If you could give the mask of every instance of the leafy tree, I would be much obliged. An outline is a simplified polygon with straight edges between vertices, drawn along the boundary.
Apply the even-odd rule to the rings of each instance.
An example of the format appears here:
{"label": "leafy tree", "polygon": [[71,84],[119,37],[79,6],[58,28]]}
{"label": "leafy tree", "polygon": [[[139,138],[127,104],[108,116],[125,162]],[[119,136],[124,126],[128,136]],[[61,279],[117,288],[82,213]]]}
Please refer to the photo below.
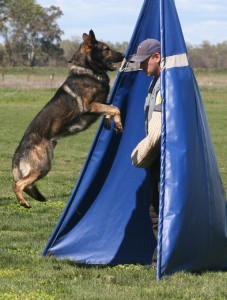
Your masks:
{"label": "leafy tree", "polygon": [[226,69],[227,67],[227,41],[214,45],[207,41],[204,41],[201,45],[197,46],[193,46],[189,44],[187,46],[190,63],[191,63],[192,67],[199,68],[204,68],[206,69],[211,68]]}
{"label": "leafy tree", "polygon": [[1,43],[0,46],[0,65],[3,66],[7,65],[6,54],[5,48]]}
{"label": "leafy tree", "polygon": [[103,42],[107,43],[110,47],[111,48],[115,50],[120,52],[125,53],[126,50],[128,46],[128,42],[124,42],[120,43],[121,42],[116,42],[115,44],[110,42],[111,41],[105,41]]}
{"label": "leafy tree", "polygon": [[0,0],[0,30],[3,26],[3,24],[6,19],[6,11],[5,0]]}
{"label": "leafy tree", "polygon": [[[33,66],[42,62],[47,62],[49,58],[62,56],[63,52],[60,46],[60,37],[62,33],[55,20],[63,14],[59,7],[52,6],[48,8],[44,8],[37,4],[36,4],[35,0],[9,0],[7,1],[3,1],[2,14],[0,10],[0,20],[2,20],[0,24],[0,33],[3,37],[5,42],[5,46],[9,61],[11,65],[24,64],[31,66]],[[4,13],[4,20],[2,17]]]}
{"label": "leafy tree", "polygon": [[214,59],[215,58],[217,68],[222,69],[224,68],[227,69],[227,41],[226,41],[222,43],[218,43],[216,46],[215,55]]}

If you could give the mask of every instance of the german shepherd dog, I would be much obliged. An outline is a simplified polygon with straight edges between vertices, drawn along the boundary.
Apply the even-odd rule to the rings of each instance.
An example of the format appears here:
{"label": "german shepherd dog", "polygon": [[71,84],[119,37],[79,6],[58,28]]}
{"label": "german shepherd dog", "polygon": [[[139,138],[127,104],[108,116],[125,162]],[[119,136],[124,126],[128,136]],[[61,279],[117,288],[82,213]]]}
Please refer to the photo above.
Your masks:
{"label": "german shepherd dog", "polygon": [[23,191],[33,198],[39,201],[47,201],[34,184],[38,180],[47,175],[51,168],[51,163],[53,156],[53,150],[56,145],[58,138],[74,134],[86,129],[101,115],[105,115],[104,122],[104,127],[110,130],[112,118],[114,121],[115,129],[118,133],[123,131],[119,109],[111,105],[105,104],[109,91],[109,78],[106,71],[114,71],[116,68],[113,63],[121,62],[124,57],[121,53],[110,49],[108,45],[102,42],[96,40],[94,32],[90,29],[89,34],[84,33],[82,43],[69,62],[72,63],[68,76],[62,86],[58,89],[53,97],[41,110],[31,122],[14,154],[12,162],[13,176],[14,181],[13,185],[13,189],[20,205],[29,208],[31,207],[28,201],[23,197]]}

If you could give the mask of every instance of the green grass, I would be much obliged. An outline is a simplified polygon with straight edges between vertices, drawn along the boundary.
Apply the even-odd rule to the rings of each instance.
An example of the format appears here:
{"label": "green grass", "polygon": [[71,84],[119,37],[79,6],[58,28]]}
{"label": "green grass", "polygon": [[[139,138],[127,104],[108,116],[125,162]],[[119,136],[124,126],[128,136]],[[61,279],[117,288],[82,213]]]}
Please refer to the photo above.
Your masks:
{"label": "green grass", "polygon": [[210,130],[212,139],[214,146],[221,175],[225,189],[227,191],[227,164],[226,160],[227,152],[227,116],[226,118],[227,110],[227,87],[219,88],[212,88],[201,88],[202,99],[203,98],[208,120]]}
{"label": "green grass", "polygon": [[[75,136],[64,139],[59,141],[55,151],[53,167],[49,175],[38,183],[41,190],[50,200],[46,203],[41,203],[31,200],[32,209],[27,210],[19,206],[11,189],[11,158],[16,147],[29,122],[52,94],[54,90],[16,90],[0,89],[0,117],[1,121],[0,140],[0,196],[0,220],[0,299],[23,299],[27,300],[36,299],[44,300],[53,299],[157,299],[226,299],[227,295],[226,287],[227,273],[221,272],[208,272],[198,276],[188,273],[177,273],[156,283],[156,272],[148,267],[136,265],[131,265],[111,267],[85,266],[66,261],[59,261],[49,257],[41,257],[41,253],[63,210],[78,177],[91,144],[99,122],[95,124],[88,130]],[[226,139],[227,117],[227,89],[223,87],[219,89],[211,88],[202,88],[201,92],[203,97],[220,170],[225,187],[227,187]]]}
{"label": "green grass", "polygon": [[[32,118],[32,116],[31,115],[27,113],[27,107],[29,107],[33,108],[36,113],[53,95],[55,91],[55,89],[33,89],[32,91],[29,89],[5,88],[1,88],[0,91],[0,103],[1,107],[5,106],[6,107],[12,107],[16,108],[21,107],[22,109],[22,113],[23,115],[23,110],[25,110],[25,116]],[[4,114],[4,110],[2,110],[3,112]]]}
{"label": "green grass", "polygon": [[40,76],[53,74],[57,74],[58,76],[62,75],[66,76],[68,71],[67,68],[67,64],[65,68],[61,67],[15,67],[1,67],[0,65],[0,76],[2,76],[2,74],[7,75],[29,75],[27,74],[34,75],[40,75]]}

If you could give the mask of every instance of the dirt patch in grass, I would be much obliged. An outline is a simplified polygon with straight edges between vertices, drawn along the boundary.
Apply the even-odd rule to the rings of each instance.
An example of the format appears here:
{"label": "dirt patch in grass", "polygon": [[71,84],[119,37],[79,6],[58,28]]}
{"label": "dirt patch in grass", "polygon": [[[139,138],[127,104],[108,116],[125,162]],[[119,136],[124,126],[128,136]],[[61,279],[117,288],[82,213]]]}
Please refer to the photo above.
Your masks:
{"label": "dirt patch in grass", "polygon": [[219,75],[208,74],[210,73],[206,74],[200,75],[202,74],[196,75],[196,76],[198,83],[200,87],[218,87],[216,88],[226,87],[227,85],[227,79],[226,75],[223,74]]}
{"label": "dirt patch in grass", "polygon": [[[4,88],[23,89],[40,89],[45,88],[49,89],[56,88],[56,89],[61,86],[64,82],[66,78],[66,76],[61,75],[59,76],[51,74],[49,75],[43,74],[45,75],[36,75],[26,74],[28,75],[21,74],[17,75],[11,74],[9,75],[0,75],[0,88]],[[110,78],[110,85],[112,86],[114,82],[115,78],[116,77],[111,75]]]}
{"label": "dirt patch in grass", "polygon": [[25,89],[31,89],[50,88],[57,88],[64,82],[65,78],[64,76],[44,75],[43,76],[37,75],[5,75],[4,77],[0,77],[0,88],[2,87],[6,88]]}

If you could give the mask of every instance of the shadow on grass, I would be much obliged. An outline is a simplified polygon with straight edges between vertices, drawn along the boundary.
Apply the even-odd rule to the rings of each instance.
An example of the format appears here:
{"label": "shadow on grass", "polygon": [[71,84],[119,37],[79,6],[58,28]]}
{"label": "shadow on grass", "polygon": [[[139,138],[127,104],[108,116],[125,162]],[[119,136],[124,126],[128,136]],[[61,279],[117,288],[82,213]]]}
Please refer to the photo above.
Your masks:
{"label": "shadow on grass", "polygon": [[117,267],[118,266],[125,268],[125,267],[130,266],[145,268],[149,269],[151,268],[150,265],[134,264],[116,264],[112,263],[108,264],[88,264],[68,259],[58,259],[50,254],[47,254],[46,257],[54,261],[52,262],[58,263],[58,268],[59,266],[59,264],[64,264],[75,268],[82,269],[103,269],[103,270]]}

